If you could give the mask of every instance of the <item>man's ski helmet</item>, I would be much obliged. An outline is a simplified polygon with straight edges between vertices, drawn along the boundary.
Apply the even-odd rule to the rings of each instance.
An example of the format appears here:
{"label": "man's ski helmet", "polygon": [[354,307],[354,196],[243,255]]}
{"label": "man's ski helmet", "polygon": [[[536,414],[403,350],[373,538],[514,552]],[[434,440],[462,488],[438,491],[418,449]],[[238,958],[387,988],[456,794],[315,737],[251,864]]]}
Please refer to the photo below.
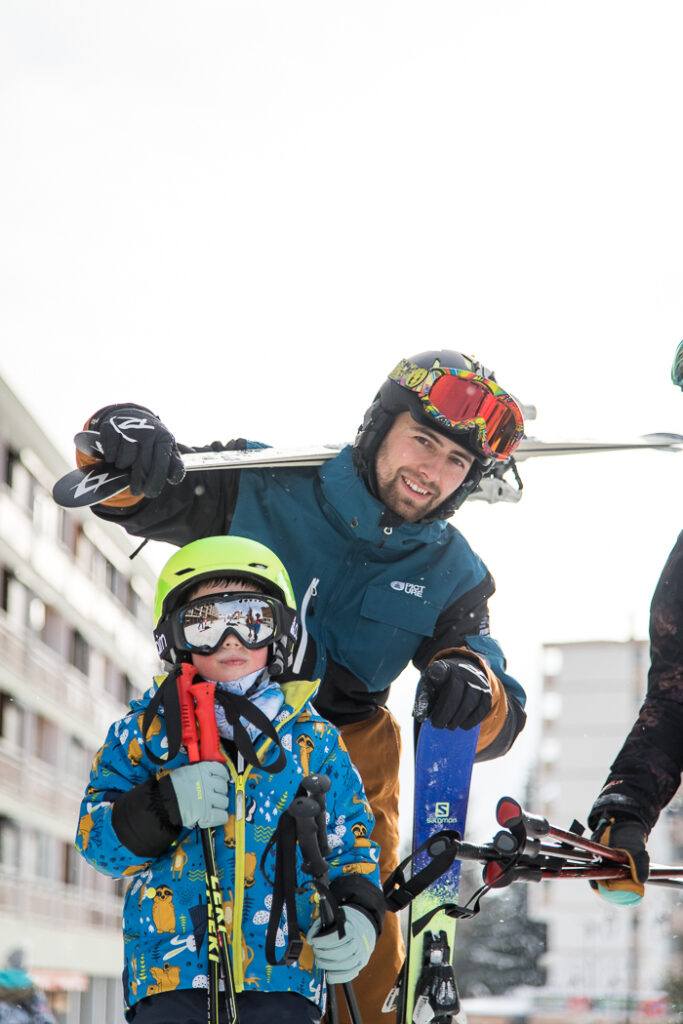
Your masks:
{"label": "man's ski helmet", "polygon": [[282,562],[268,547],[254,540],[235,536],[224,535],[204,538],[191,542],[174,553],[161,570],[157,585],[153,606],[154,632],[159,656],[172,663],[189,660],[189,654],[173,642],[172,615],[187,601],[187,594],[203,581],[218,578],[237,579],[255,583],[255,590],[277,600],[280,604],[279,626],[274,641],[269,647],[268,669],[271,675],[278,675],[291,665],[298,632],[295,597],[288,574]]}
{"label": "man's ski helmet", "polygon": [[[474,461],[464,482],[422,521],[428,522],[449,517],[475,489],[483,476],[492,469],[496,461],[508,458],[523,436],[523,418],[517,403],[496,384],[494,373],[477,360],[454,350],[425,351],[401,361],[382,385],[373,402],[366,412],[354,443],[353,460],[355,469],[366,481],[372,493],[377,496],[375,466],[377,451],[398,414],[407,410],[415,421],[440,433],[461,445],[474,456]],[[423,393],[433,378],[444,377],[473,377],[474,386],[483,395],[486,391],[505,417],[505,442],[500,452],[493,451],[485,439],[486,431],[480,416],[475,419],[469,416],[461,421],[451,422],[429,401],[429,392]]]}

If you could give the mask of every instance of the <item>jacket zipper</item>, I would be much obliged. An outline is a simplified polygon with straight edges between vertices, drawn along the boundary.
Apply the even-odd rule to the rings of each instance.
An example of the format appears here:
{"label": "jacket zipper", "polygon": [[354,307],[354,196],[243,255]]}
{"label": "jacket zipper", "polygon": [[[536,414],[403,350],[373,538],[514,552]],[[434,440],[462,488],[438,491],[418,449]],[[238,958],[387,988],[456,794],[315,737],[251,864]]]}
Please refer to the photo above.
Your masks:
{"label": "jacket zipper", "polygon": [[[236,993],[244,991],[244,968],[242,956],[242,918],[244,906],[244,896],[246,869],[246,801],[245,797],[247,780],[252,768],[251,764],[246,766],[242,755],[238,751],[236,767],[227,761],[235,783],[235,888],[233,902],[232,946],[232,963],[233,977]],[[300,713],[301,708],[294,707],[292,713],[275,727],[278,732]],[[259,759],[272,744],[271,739],[266,739],[257,752]]]}
{"label": "jacket zipper", "polygon": [[317,586],[320,582],[318,578],[313,578],[302,600],[299,617],[301,626],[301,637],[292,670],[294,674],[298,674],[301,669],[307,646],[308,640],[308,631],[306,625],[306,617],[309,603],[317,594]]}
{"label": "jacket zipper", "polygon": [[241,754],[238,754],[237,773],[235,779],[235,888],[233,904],[232,949],[232,963],[235,989],[238,993],[244,991],[244,969],[242,955],[242,919],[244,899],[246,837],[245,832],[245,790],[246,782],[251,766],[244,770],[244,762]]}

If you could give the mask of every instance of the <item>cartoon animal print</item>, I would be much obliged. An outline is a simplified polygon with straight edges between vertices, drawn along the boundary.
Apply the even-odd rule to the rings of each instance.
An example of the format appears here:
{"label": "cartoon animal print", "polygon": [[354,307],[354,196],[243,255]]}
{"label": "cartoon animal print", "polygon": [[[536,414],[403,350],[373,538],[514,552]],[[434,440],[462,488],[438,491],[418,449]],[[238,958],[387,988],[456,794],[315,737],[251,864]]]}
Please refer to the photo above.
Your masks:
{"label": "cartoon animal print", "polygon": [[127,753],[128,758],[132,765],[137,767],[142,759],[143,754],[139,741],[134,737],[128,746]]}
{"label": "cartoon animal print", "polygon": [[[367,827],[361,823],[357,823],[352,826],[352,831],[354,835],[354,848],[362,847],[367,848],[371,847],[371,842],[367,837]],[[373,872],[376,865],[371,862],[359,862],[361,863],[345,864],[342,869],[344,874],[356,873],[361,874],[369,874]]]}
{"label": "cartoon animal print", "polygon": [[183,843],[176,848],[176,849],[173,855],[171,867],[172,878],[176,881],[179,881],[182,877],[188,858],[187,854],[183,847]]}
{"label": "cartoon animal print", "polygon": [[300,937],[303,942],[303,947],[298,959],[298,968],[312,975],[315,963],[314,956],[314,952],[312,947],[306,940],[304,932],[300,932]]}
{"label": "cartoon animal print", "polygon": [[98,771],[101,760],[103,756],[104,751],[110,744],[104,744],[96,754],[93,760],[92,767],[94,774]]}
{"label": "cartoon animal print", "polygon": [[129,979],[129,984],[133,995],[137,996],[138,981],[137,976],[137,958],[132,956],[131,961],[131,970],[133,977]]}
{"label": "cartoon animal print", "polygon": [[159,994],[163,992],[173,991],[177,988],[180,980],[180,967],[165,964],[163,968],[150,967],[150,971],[157,984],[150,985],[147,989],[146,995],[150,996]]}
{"label": "cartoon animal print", "polygon": [[258,859],[255,853],[249,851],[245,853],[245,887],[249,888],[254,885],[256,868],[257,868]]}
{"label": "cartoon animal print", "polygon": [[372,810],[370,805],[368,801],[354,793],[351,801],[355,804],[361,804],[364,808],[369,817],[372,815]]}
{"label": "cartoon animal print", "polygon": [[173,893],[169,886],[161,886],[155,889],[148,888],[147,893],[152,896],[153,900],[152,915],[153,921],[158,932],[175,932],[176,928],[176,921],[175,910],[173,902]]}
{"label": "cartoon animal print", "polygon": [[228,890],[229,897],[227,901],[224,900],[222,906],[223,906],[224,920],[228,942],[230,945],[232,942],[232,934],[234,914],[234,898],[232,890]]}
{"label": "cartoon animal print", "polygon": [[304,775],[305,776],[309,775],[310,763],[310,756],[314,748],[314,742],[310,737],[304,734],[297,738],[296,742],[299,750],[300,759]]}
{"label": "cartoon animal print", "polygon": [[257,988],[260,988],[260,979],[258,976],[246,977],[246,971],[248,967],[254,959],[254,951],[246,943],[244,936],[242,934],[242,957],[243,969],[245,973],[244,983]]}
{"label": "cartoon animal print", "polygon": [[126,868],[122,873],[125,876],[132,875],[144,870],[148,868],[152,861],[147,861],[140,864],[132,865]]}
{"label": "cartoon animal print", "polygon": [[[155,715],[148,727],[146,734],[143,734],[143,739],[148,742],[153,736],[158,735],[161,731],[161,722],[159,716]],[[139,730],[142,734],[143,728],[144,713],[137,716],[137,721]]]}
{"label": "cartoon animal print", "polygon": [[226,823],[223,827],[224,837],[224,845],[231,849],[234,849],[236,845],[235,828],[235,814],[230,814]]}
{"label": "cartoon animal print", "polygon": [[81,838],[83,850],[87,850],[88,844],[90,839],[90,835],[94,826],[94,820],[91,814],[87,813],[81,817],[78,827],[78,834]]}

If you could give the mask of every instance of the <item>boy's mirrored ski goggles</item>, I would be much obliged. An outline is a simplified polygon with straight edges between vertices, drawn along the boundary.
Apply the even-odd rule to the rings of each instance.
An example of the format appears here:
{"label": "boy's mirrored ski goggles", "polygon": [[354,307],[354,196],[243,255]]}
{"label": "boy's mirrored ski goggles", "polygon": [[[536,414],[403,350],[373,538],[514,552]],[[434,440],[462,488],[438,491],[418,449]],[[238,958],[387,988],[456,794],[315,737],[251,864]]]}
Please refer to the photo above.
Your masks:
{"label": "boy's mirrored ski goggles", "polygon": [[244,646],[250,649],[262,648],[287,632],[283,603],[265,595],[240,592],[239,598],[233,593],[212,594],[200,597],[180,608],[173,616],[174,641],[178,647],[198,654],[210,654],[219,648],[229,634],[234,634]]}
{"label": "boy's mirrored ski goggles", "polygon": [[426,369],[403,359],[388,377],[419,397],[426,411],[438,422],[455,429],[473,432],[477,444],[482,453],[496,459],[504,459],[510,456],[524,436],[524,425],[522,413],[515,400],[494,382],[468,371],[444,367]]}

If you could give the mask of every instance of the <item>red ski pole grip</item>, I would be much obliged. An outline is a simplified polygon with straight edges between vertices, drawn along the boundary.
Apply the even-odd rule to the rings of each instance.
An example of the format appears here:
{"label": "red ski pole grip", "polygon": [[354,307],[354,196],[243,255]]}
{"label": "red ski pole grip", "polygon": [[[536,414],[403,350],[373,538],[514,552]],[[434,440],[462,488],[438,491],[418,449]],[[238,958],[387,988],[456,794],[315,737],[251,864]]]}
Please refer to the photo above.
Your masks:
{"label": "red ski pole grip", "polygon": [[200,758],[204,761],[216,761],[224,763],[225,759],[221,746],[216,718],[214,697],[215,691],[215,682],[202,681],[193,684],[192,689],[195,705],[195,716],[199,732],[200,750]]}
{"label": "red ski pole grip", "polygon": [[189,762],[194,763],[200,760],[199,743],[199,737],[195,713],[195,704],[192,683],[195,673],[189,666],[183,666],[177,677],[177,689],[180,708],[181,728],[181,739],[188,751]]}
{"label": "red ski pole grip", "polygon": [[518,824],[522,817],[523,812],[520,804],[512,798],[508,797],[502,797],[497,804],[496,813],[497,823],[504,827]]}
{"label": "red ski pole grip", "polygon": [[546,819],[541,816],[532,814],[524,810],[517,801],[509,797],[502,797],[497,806],[496,815],[498,823],[504,827],[513,829],[522,825],[526,835],[538,837],[548,835],[550,831],[550,826]]}

